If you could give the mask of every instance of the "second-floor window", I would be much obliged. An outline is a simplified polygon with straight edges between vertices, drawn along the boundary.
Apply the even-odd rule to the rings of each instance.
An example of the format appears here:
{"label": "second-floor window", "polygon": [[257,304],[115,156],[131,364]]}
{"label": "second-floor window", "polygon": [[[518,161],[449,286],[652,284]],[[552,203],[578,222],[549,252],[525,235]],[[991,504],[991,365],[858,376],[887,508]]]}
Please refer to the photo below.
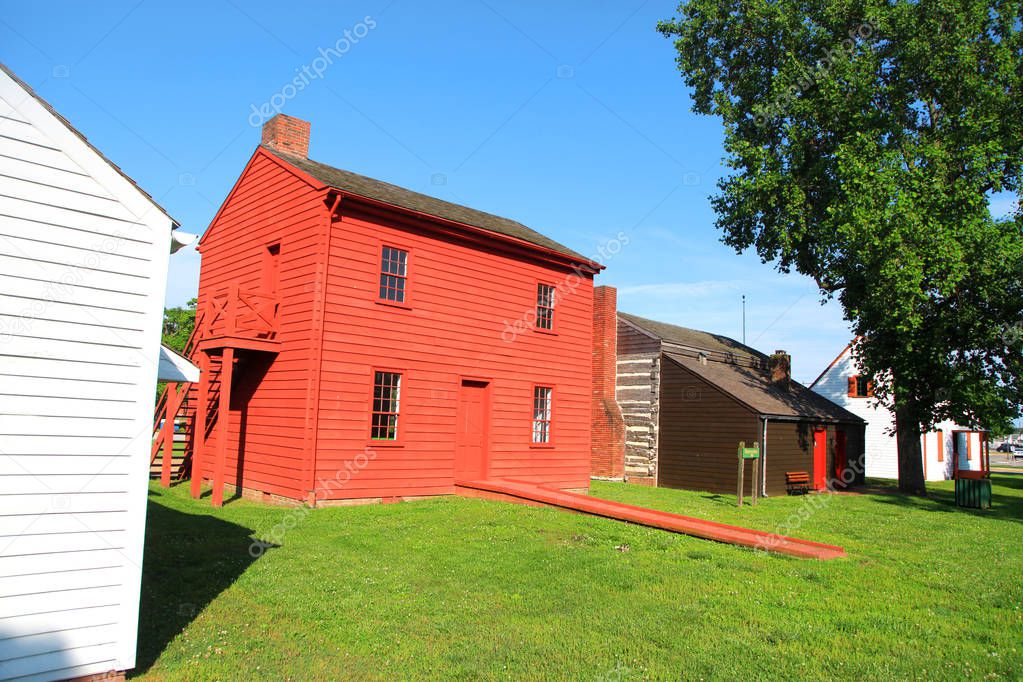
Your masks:
{"label": "second-floor window", "polygon": [[873,382],[868,380],[867,376],[861,375],[856,375],[848,378],[848,397],[864,398],[873,396]]}
{"label": "second-floor window", "polygon": [[552,412],[552,388],[545,386],[535,386],[533,398],[532,439],[533,444],[546,444],[551,442]]}
{"label": "second-floor window", "polygon": [[400,409],[401,373],[382,371],[375,371],[374,380],[371,425],[371,439],[395,441],[398,437],[398,425]]}
{"label": "second-floor window", "polygon": [[379,295],[380,299],[398,303],[405,303],[407,294],[407,277],[408,251],[385,245],[382,249]]}
{"label": "second-floor window", "polygon": [[536,318],[536,328],[544,330],[552,330],[554,323],[555,291],[555,287],[549,284],[539,283],[537,287]]}

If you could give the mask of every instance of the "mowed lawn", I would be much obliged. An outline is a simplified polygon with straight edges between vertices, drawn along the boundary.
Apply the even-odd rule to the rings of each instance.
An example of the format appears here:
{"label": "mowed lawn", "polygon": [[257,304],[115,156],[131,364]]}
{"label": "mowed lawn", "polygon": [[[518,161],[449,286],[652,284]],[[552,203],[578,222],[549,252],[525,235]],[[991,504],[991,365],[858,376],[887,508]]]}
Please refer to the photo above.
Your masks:
{"label": "mowed lawn", "polygon": [[[187,486],[151,489],[144,574],[138,676],[148,680],[468,678],[611,679],[868,678],[1021,679],[1023,665],[1023,477],[996,476],[992,511],[961,511],[952,505],[950,484],[933,485],[930,499],[912,500],[892,495],[835,495],[767,499],[756,508],[735,509],[734,497],[597,482],[593,495],[768,530],[788,526],[791,535],[845,546],[849,559],[817,562],[781,557],[588,516],[488,501],[448,498],[408,503],[320,509],[308,513],[234,500],[218,511],[187,497]],[[276,538],[280,546],[253,557],[250,537]]]}

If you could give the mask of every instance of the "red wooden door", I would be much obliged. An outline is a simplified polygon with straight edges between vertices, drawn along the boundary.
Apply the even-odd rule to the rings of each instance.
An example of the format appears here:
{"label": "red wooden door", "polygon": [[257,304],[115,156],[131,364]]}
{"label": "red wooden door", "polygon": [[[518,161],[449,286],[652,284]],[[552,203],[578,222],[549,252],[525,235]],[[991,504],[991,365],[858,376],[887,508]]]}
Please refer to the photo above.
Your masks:
{"label": "red wooden door", "polygon": [[486,478],[486,452],[487,446],[486,437],[488,418],[488,384],[484,382],[464,380],[461,385],[458,401],[454,474],[456,480],[477,480]]}
{"label": "red wooden door", "polygon": [[813,468],[813,486],[815,490],[822,490],[826,488],[827,458],[827,431],[823,429],[817,429],[814,431]]}
{"label": "red wooden door", "polygon": [[847,457],[846,432],[840,429],[836,431],[835,454],[835,480],[840,487],[846,487],[851,481],[851,477],[847,479],[845,472],[848,466]]}

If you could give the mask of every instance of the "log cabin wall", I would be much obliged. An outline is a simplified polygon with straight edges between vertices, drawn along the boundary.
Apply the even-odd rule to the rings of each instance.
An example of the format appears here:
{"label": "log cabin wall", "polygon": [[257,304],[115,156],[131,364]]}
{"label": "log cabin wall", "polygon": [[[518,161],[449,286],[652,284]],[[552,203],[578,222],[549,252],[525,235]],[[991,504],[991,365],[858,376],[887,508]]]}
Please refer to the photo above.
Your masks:
{"label": "log cabin wall", "polygon": [[621,408],[626,427],[625,446],[625,475],[630,482],[657,485],[657,458],[660,400],[661,343],[619,320],[618,325],[617,400]]}

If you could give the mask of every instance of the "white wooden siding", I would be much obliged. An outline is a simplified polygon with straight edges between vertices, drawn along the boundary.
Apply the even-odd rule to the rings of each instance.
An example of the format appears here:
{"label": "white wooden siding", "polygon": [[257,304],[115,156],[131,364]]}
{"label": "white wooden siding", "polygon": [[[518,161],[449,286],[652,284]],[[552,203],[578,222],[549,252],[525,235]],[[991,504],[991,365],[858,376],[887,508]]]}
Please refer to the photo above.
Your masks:
{"label": "white wooden siding", "polygon": [[52,680],[134,667],[150,447],[151,420],[172,220],[5,73],[0,72],[0,678]]}
{"label": "white wooden siding", "polygon": [[[869,477],[898,479],[898,449],[894,432],[894,414],[872,398],[856,398],[848,396],[848,378],[861,373],[848,347],[835,363],[811,388],[817,393],[842,406],[867,421],[865,451],[865,475]],[[952,430],[966,429],[948,420],[939,424],[935,430],[922,436],[925,459],[925,471],[927,480],[945,480],[952,477]],[[937,444],[939,428],[942,434],[944,461],[939,462]],[[978,468],[977,456],[964,467],[965,454],[960,461],[960,468]],[[980,447],[980,435],[974,431],[971,438],[975,448]]]}

